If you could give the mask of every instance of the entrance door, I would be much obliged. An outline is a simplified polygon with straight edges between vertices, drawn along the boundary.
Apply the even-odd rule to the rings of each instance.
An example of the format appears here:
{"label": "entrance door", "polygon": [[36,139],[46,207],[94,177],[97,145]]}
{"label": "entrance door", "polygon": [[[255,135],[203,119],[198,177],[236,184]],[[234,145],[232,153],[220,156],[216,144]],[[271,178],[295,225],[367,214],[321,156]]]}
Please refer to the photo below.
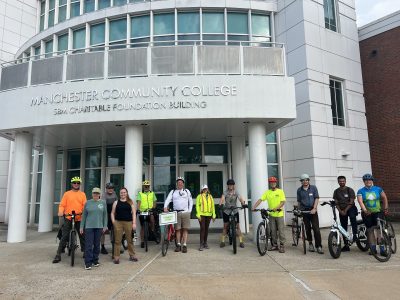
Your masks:
{"label": "entrance door", "polygon": [[114,184],[116,194],[119,199],[119,192],[122,187],[124,187],[124,168],[120,167],[116,167],[114,168],[107,168],[106,171],[106,183],[110,182]]}
{"label": "entrance door", "polygon": [[[198,228],[199,224],[196,217],[195,201],[197,196],[200,192],[201,187],[206,183],[209,188],[209,190],[214,199],[215,205],[219,204],[220,198],[223,193],[224,183],[227,179],[227,168],[225,165],[215,166],[204,166],[204,167],[189,165],[184,166],[180,166],[180,170],[179,174],[183,175],[185,179],[185,188],[189,189],[192,195],[194,207],[193,208],[191,218],[191,228]],[[210,227],[222,227],[222,220],[219,211],[216,211],[216,217],[217,217],[215,222],[211,222]]]}

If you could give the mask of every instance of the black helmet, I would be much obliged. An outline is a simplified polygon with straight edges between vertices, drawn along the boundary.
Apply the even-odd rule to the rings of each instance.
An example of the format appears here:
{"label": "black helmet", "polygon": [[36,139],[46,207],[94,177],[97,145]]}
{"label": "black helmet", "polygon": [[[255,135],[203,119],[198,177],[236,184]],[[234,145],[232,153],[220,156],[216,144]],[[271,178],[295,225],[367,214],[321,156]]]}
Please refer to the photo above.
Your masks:
{"label": "black helmet", "polygon": [[374,181],[374,179],[372,175],[368,173],[366,174],[364,174],[362,178],[363,181],[370,180]]}
{"label": "black helmet", "polygon": [[235,185],[235,181],[233,179],[229,179],[228,178],[227,185]]}
{"label": "black helmet", "polygon": [[110,182],[106,184],[106,188],[109,189],[113,189],[114,188],[114,184]]}

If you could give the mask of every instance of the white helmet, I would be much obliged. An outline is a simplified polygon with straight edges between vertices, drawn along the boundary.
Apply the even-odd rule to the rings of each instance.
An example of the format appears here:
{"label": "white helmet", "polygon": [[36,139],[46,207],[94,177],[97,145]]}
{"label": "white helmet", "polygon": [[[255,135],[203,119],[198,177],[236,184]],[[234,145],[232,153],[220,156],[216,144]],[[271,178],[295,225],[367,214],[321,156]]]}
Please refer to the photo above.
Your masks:
{"label": "white helmet", "polygon": [[181,180],[184,184],[185,181],[184,178],[182,176],[178,176],[176,180],[177,181]]}
{"label": "white helmet", "polygon": [[300,177],[300,181],[307,179],[309,180],[310,179],[308,174],[302,174]]}

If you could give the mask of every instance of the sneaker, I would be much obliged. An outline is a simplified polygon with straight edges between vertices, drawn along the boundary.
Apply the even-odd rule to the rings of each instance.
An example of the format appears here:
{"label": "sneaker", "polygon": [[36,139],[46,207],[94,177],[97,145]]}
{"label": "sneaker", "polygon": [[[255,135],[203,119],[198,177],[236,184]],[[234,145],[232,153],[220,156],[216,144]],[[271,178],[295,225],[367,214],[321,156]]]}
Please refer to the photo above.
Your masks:
{"label": "sneaker", "polygon": [[144,248],[144,242],[141,242],[140,247],[143,248]]}
{"label": "sneaker", "polygon": [[311,252],[315,252],[315,249],[312,243],[311,244],[310,242],[308,251]]}
{"label": "sneaker", "polygon": [[182,247],[182,253],[187,253],[187,247],[188,246],[184,245]]}
{"label": "sneaker", "polygon": [[61,256],[60,255],[56,255],[52,262],[54,264],[55,263],[59,263],[61,260]]}
{"label": "sneaker", "polygon": [[175,252],[180,252],[181,250],[181,246],[179,245],[175,248]]}
{"label": "sneaker", "polygon": [[138,260],[139,259],[134,256],[130,256],[129,261],[137,262]]}
{"label": "sneaker", "polygon": [[209,249],[209,247],[207,243],[203,243],[205,244],[203,245],[205,249]]}
{"label": "sneaker", "polygon": [[198,250],[201,251],[205,250],[204,249],[204,248],[203,244],[200,244],[200,246]]}
{"label": "sneaker", "polygon": [[119,259],[114,259],[113,262],[115,264],[119,264],[119,262],[120,264]]}
{"label": "sneaker", "polygon": [[95,267],[99,267],[99,265],[100,265],[98,261],[94,262],[93,263],[94,268]]}
{"label": "sneaker", "polygon": [[85,268],[85,270],[90,270],[93,268],[89,265],[86,265]]}
{"label": "sneaker", "polygon": [[225,242],[220,242],[220,248],[226,247],[225,246]]}
{"label": "sneaker", "polygon": [[241,247],[239,248],[244,248],[245,246],[243,242],[240,242],[239,246]]}
{"label": "sneaker", "polygon": [[350,251],[350,247],[348,245],[344,245],[346,246],[342,247],[341,252],[349,252]]}
{"label": "sneaker", "polygon": [[324,250],[323,252],[322,247],[317,247],[317,253],[320,254],[324,254]]}
{"label": "sneaker", "polygon": [[106,246],[102,245],[101,250],[101,254],[106,254],[104,255],[108,254],[108,252],[105,247]]}
{"label": "sneaker", "polygon": [[280,245],[279,252],[280,253],[285,253],[285,250],[284,245]]}

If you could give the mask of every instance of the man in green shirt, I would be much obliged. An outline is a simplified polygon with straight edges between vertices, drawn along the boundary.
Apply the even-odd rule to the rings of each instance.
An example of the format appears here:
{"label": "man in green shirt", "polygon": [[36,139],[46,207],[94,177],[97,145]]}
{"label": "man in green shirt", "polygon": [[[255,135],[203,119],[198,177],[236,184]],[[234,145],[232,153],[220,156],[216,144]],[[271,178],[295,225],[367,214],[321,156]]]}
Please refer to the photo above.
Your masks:
{"label": "man in green shirt", "polygon": [[[138,193],[137,200],[137,210],[143,212],[144,212],[156,207],[157,198],[154,192],[150,190],[150,181],[146,180],[142,182],[143,191]],[[139,216],[139,220],[141,225],[140,235],[141,239],[141,248],[144,248],[144,216]],[[150,224],[150,228],[153,233],[155,233],[155,221],[154,216],[153,214],[149,216]],[[157,238],[156,234],[154,234],[156,238],[157,240]]]}
{"label": "man in green shirt", "polygon": [[[284,245],[285,241],[283,211],[283,207],[286,200],[285,195],[283,190],[277,188],[277,177],[269,177],[268,180],[270,187],[270,189],[266,191],[256,203],[253,207],[253,212],[259,204],[263,201],[267,201],[269,209],[274,211],[269,213],[269,217],[271,230],[272,240],[272,247],[269,249],[270,251],[279,250],[279,253],[285,253]],[[278,234],[279,238],[280,245],[278,248]]]}

